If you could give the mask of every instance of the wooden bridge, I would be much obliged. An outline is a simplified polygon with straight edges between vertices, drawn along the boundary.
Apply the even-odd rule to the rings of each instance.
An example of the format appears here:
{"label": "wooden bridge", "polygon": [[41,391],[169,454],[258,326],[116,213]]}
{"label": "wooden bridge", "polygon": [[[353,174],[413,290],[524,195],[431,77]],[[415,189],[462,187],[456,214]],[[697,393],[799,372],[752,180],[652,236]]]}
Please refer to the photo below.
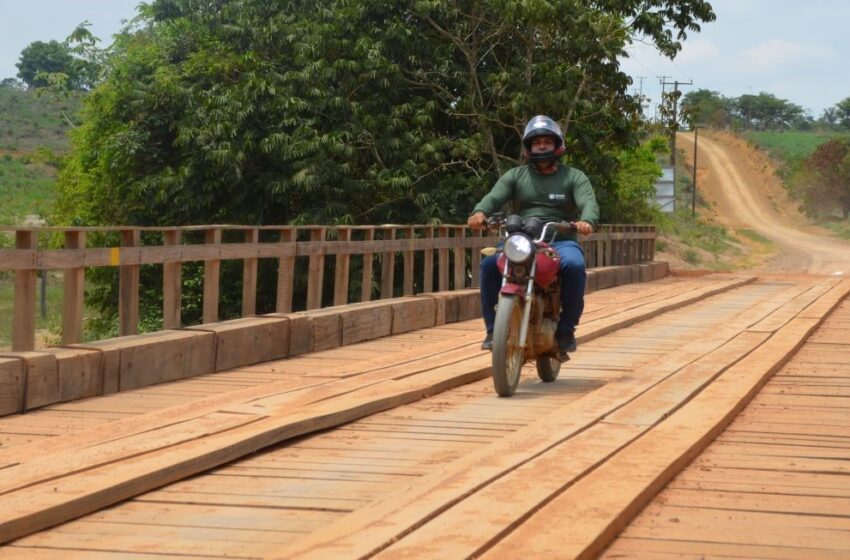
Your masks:
{"label": "wooden bridge", "polygon": [[[237,231],[246,241],[227,246],[209,228],[201,234],[213,247],[156,247],[114,248],[37,249],[30,231],[17,231],[18,249],[0,252],[0,266],[17,274],[15,325],[35,312],[33,280],[39,269],[65,269],[66,311],[80,290],[80,267],[107,263],[122,269],[122,323],[132,330],[138,265],[159,263],[172,286],[182,260],[244,259],[244,302],[251,304],[257,258],[279,258],[281,270],[292,270],[292,259],[304,258],[310,275],[334,272],[336,285],[317,280],[304,311],[276,308],[276,313],[247,317],[107,340],[4,353],[0,366],[0,541],[0,558],[550,558],[846,558],[850,553],[847,399],[850,395],[850,281],[829,277],[740,275],[666,276],[666,265],[652,261],[652,231],[609,230],[583,241],[592,266],[578,349],[554,384],[541,384],[530,367],[513,399],[497,399],[489,379],[489,354],[479,351],[482,334],[475,281],[476,248],[491,241],[454,229],[380,228],[329,234],[327,229],[279,230],[279,238],[264,242],[256,229]],[[381,281],[351,304],[347,255],[364,263],[379,254]],[[293,294],[291,277],[279,273],[278,294]],[[26,346],[35,329],[28,325],[17,329],[15,340]],[[214,263],[206,279],[215,285]]]}

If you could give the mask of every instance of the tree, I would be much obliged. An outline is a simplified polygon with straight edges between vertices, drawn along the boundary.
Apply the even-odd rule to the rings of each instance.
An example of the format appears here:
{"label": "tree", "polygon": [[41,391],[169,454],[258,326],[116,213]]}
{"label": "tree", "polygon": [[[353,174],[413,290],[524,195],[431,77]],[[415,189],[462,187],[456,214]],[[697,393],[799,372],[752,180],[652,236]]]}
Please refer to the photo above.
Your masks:
{"label": "tree", "polygon": [[48,42],[36,41],[24,48],[20,55],[19,61],[16,65],[19,71],[17,76],[31,88],[48,86],[47,74],[61,73],[68,77],[69,85],[74,88],[78,87],[80,78],[78,64],[69,51],[67,46],[62,43],[53,40]]}
{"label": "tree", "polygon": [[733,102],[733,112],[745,128],[763,130],[777,130],[791,128],[804,117],[804,111],[801,107],[786,100],[780,99],[772,94],[761,92],[757,95],[742,95]]}
{"label": "tree", "polygon": [[730,122],[730,105],[734,102],[724,97],[718,92],[702,88],[685,94],[681,100],[682,116],[686,123],[691,127],[698,124],[718,128],[725,128]]}
{"label": "tree", "polygon": [[595,3],[419,0],[357,2],[352,0],[291,1],[284,5],[266,0],[157,0],[143,5],[133,28],[117,35],[101,84],[87,97],[82,126],[73,135],[74,151],[59,179],[59,221],[93,225],[109,223],[156,225],[202,223],[430,223],[462,220],[502,171],[518,162],[522,126],[533,114],[548,113],[561,122],[571,163],[588,172],[602,200],[603,218],[630,212],[616,197],[618,154],[639,145],[640,103],[627,93],[630,81],[617,64],[629,42],[638,38],[656,45],[659,51],[673,58],[689,31],[699,31],[699,23],[715,19],[709,4],[703,0],[607,0]]}
{"label": "tree", "polygon": [[26,84],[18,79],[9,77],[11,78],[4,78],[0,83],[0,88],[4,88],[18,90],[22,90],[27,88]]}
{"label": "tree", "polygon": [[850,98],[849,96],[835,105],[836,119],[841,126],[847,129],[850,129]]}
{"label": "tree", "polygon": [[845,221],[850,215],[850,139],[832,139],[820,145],[805,162],[805,168],[806,178],[803,189],[804,200],[807,207],[812,213],[820,213],[831,214],[837,209],[841,212]]}

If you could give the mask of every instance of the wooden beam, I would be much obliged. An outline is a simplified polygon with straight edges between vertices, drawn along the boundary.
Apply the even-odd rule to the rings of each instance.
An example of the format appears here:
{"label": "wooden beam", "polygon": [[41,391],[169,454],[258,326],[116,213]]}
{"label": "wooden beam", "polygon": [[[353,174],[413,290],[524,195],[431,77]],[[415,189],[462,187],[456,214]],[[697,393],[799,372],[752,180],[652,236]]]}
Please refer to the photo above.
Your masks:
{"label": "wooden beam", "polygon": [[[340,254],[335,257],[334,299],[333,306],[344,305],[348,303],[349,274],[350,274],[350,256],[347,254]],[[352,231],[350,228],[337,228],[337,240],[343,242],[351,241]]]}
{"label": "wooden beam", "polygon": [[[63,302],[62,325],[62,344],[72,344],[82,341],[85,280],[85,268],[66,269],[63,273]],[[85,249],[86,237],[86,232],[70,231],[65,233],[65,249]]]}
{"label": "wooden beam", "polygon": [[[307,283],[308,289],[306,307],[307,310],[317,309],[322,307],[322,297],[324,274],[324,253],[309,256],[308,273],[308,279]],[[326,230],[323,226],[319,228],[314,228],[310,230],[310,238],[312,242],[325,242],[325,236]]]}
{"label": "wooden beam", "polygon": [[[138,334],[139,310],[139,296],[140,268],[139,264],[127,265],[122,264],[119,268],[119,336]],[[135,247],[140,244],[140,231],[137,229],[121,230],[121,249]],[[119,252],[117,258],[118,262],[122,262]]]}
{"label": "wooden beam", "polygon": [[454,227],[454,238],[461,242],[455,246],[453,250],[454,262],[454,270],[453,289],[458,290],[465,288],[466,280],[466,248],[462,243],[466,238],[466,226]]}
{"label": "wooden beam", "polygon": [[[243,264],[242,317],[254,316],[256,313],[257,277],[258,263],[258,258],[244,258]],[[259,241],[259,229],[250,229],[245,231],[245,243],[252,244],[257,244]]]}
{"label": "wooden beam", "polygon": [[[220,267],[221,261],[218,259],[210,259],[204,261],[204,285],[203,308],[203,323],[213,323],[218,321],[219,317],[220,272]],[[210,244],[217,244],[221,243],[222,235],[222,230],[218,228],[205,230],[205,243]]]}
{"label": "wooden beam", "polygon": [[413,243],[416,234],[414,227],[409,227],[403,229],[406,240],[409,242],[409,248],[403,252],[403,296],[410,296],[414,295],[414,256]]}
{"label": "wooden beam", "polygon": [[[381,299],[393,298],[394,278],[395,256],[395,251],[388,251],[381,254],[382,271],[381,286],[381,291],[380,295]],[[383,228],[384,240],[394,240],[396,235],[396,228]]]}
{"label": "wooden beam", "polygon": [[[373,253],[369,252],[363,254],[361,296],[361,301],[366,302],[371,300],[372,290],[373,266]],[[374,229],[371,229],[364,231],[364,242],[370,242],[374,240]]]}
{"label": "wooden beam", "polygon": [[[163,266],[163,329],[175,329],[181,326],[182,271],[182,262],[165,262]],[[182,232],[177,230],[163,231],[164,245],[169,246],[180,246],[182,242]]]}
{"label": "wooden beam", "polygon": [[[426,293],[433,292],[434,260],[434,253],[433,249],[425,249],[423,256],[424,261],[423,270],[423,291]],[[423,229],[423,234],[425,239],[432,239],[434,236],[434,227],[427,227]]]}
{"label": "wooden beam", "polygon": [[[35,343],[36,286],[37,271],[33,269],[17,270],[15,274],[12,333],[12,347],[14,351],[29,351],[34,349]],[[16,249],[34,249],[37,245],[37,233],[30,231],[17,231],[16,236]]]}
{"label": "wooden beam", "polygon": [[292,248],[292,253],[287,256],[283,256],[278,259],[278,274],[276,304],[276,311],[279,313],[289,313],[292,309],[292,301],[293,293],[295,261],[294,252],[297,230],[293,228],[280,229],[280,244],[287,248]]}
{"label": "wooden beam", "polygon": [[[441,247],[438,251],[438,291],[447,291],[449,288],[449,249]],[[448,238],[449,234],[449,227],[437,227],[437,236],[442,239]]]}

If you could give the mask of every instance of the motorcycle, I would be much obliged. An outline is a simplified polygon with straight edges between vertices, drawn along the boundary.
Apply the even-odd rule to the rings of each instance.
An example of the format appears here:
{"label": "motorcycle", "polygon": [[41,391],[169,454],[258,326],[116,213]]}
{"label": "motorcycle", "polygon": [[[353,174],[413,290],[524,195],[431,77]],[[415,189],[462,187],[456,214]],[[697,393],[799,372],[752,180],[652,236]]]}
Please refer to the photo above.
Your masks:
{"label": "motorcycle", "polygon": [[538,376],[544,382],[552,382],[557,379],[562,361],[570,359],[566,354],[559,355],[556,331],[561,312],[560,281],[560,256],[549,246],[557,234],[575,231],[575,225],[568,222],[544,221],[538,218],[523,218],[517,215],[494,214],[487,222],[490,228],[499,230],[502,246],[497,262],[503,278],[497,306],[492,343],[492,373],[495,390],[502,397],[509,397],[516,391],[522,366],[526,361],[535,360]]}

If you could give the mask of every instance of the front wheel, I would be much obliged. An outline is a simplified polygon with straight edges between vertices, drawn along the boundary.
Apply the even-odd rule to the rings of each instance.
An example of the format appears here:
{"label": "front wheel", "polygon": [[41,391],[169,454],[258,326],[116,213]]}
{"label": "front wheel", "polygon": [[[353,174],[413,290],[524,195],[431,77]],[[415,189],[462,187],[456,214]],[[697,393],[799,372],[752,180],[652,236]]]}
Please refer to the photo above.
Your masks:
{"label": "front wheel", "polygon": [[519,345],[519,338],[522,319],[522,308],[518,296],[510,294],[502,294],[499,299],[495,321],[493,336],[492,357],[492,373],[495,390],[500,397],[508,397],[514,394],[519,381],[521,369],[524,362],[524,350]]}
{"label": "front wheel", "polygon": [[561,364],[561,361],[551,354],[547,354],[538,357],[536,361],[536,367],[539,378],[544,382],[554,382],[558,377]]}

